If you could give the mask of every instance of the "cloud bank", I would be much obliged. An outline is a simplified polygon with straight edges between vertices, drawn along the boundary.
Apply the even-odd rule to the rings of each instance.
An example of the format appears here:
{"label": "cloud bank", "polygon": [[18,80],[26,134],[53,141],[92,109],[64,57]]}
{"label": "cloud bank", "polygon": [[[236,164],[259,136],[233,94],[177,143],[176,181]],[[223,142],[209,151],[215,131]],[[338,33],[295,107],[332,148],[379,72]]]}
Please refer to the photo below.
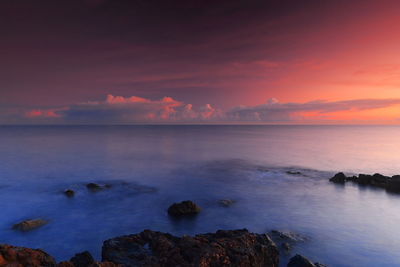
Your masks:
{"label": "cloud bank", "polygon": [[[197,106],[177,100],[171,97],[166,97],[156,100],[134,96],[128,97],[109,95],[103,101],[91,101],[60,107],[37,108],[28,110],[15,109],[11,112],[0,111],[0,123],[4,125],[8,122],[12,124],[25,123],[33,124],[37,123],[58,124],[103,124],[174,123],[296,123],[330,121],[338,113],[350,114],[400,106],[400,99],[361,99],[338,101],[329,101],[319,100],[302,103],[292,102],[281,103],[275,98],[268,99],[264,104],[252,106],[239,106],[223,111],[208,104]],[[358,120],[355,115],[354,120]],[[400,111],[400,107],[396,107]]]}

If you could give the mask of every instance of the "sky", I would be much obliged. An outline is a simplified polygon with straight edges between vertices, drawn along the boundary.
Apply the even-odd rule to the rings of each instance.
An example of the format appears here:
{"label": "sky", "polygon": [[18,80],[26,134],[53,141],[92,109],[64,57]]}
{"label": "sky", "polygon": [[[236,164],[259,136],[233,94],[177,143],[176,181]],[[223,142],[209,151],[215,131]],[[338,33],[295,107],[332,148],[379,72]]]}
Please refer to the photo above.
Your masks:
{"label": "sky", "polygon": [[400,124],[400,6],[400,1],[342,0],[331,1],[309,0],[242,1],[230,0],[179,1],[129,0],[0,0],[0,124],[124,124],[147,123],[243,123],[292,124]]}

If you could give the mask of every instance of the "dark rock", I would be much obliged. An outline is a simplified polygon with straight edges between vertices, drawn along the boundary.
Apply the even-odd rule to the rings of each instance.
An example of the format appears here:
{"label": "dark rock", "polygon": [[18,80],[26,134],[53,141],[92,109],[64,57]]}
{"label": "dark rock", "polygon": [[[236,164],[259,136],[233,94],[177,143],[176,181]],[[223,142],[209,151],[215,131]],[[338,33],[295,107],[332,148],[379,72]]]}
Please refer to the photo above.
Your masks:
{"label": "dark rock", "polygon": [[340,183],[344,184],[347,178],[344,174],[345,173],[340,172],[336,174],[333,177],[328,180],[331,182],[336,183]]}
{"label": "dark rock", "polygon": [[102,190],[102,187],[99,185],[95,183],[88,183],[86,186],[88,190],[92,191],[93,192],[99,191]]}
{"label": "dark rock", "polygon": [[373,186],[385,188],[390,178],[390,177],[385,176],[378,173],[375,173],[372,177],[370,184]]}
{"label": "dark rock", "polygon": [[229,207],[230,206],[236,202],[235,200],[227,199],[221,199],[220,201],[219,199],[219,204],[225,207]]}
{"label": "dark rock", "polygon": [[49,222],[43,219],[32,219],[30,220],[26,220],[16,224],[14,224],[12,228],[15,230],[24,231],[29,231],[40,227],[48,223]]}
{"label": "dark rock", "polygon": [[69,189],[68,189],[64,191],[64,194],[68,197],[73,197],[75,193],[73,190]]}
{"label": "dark rock", "polygon": [[386,184],[386,189],[391,192],[393,192],[400,193],[400,175],[394,175],[396,176],[392,176],[388,181],[387,186]]}
{"label": "dark rock", "polygon": [[303,256],[301,255],[297,254],[293,257],[292,257],[287,265],[287,267],[316,267],[316,265],[310,261],[310,260]]}
{"label": "dark rock", "polygon": [[286,251],[290,251],[292,247],[289,243],[285,242],[281,244],[281,247]]}
{"label": "dark rock", "polygon": [[303,174],[299,171],[286,171],[287,174],[294,175],[301,175]]}
{"label": "dark rock", "polygon": [[372,175],[360,174],[359,175],[357,181],[359,184],[364,185],[370,185],[372,180]]}
{"label": "dark rock", "polygon": [[277,267],[279,262],[279,253],[273,241],[265,234],[257,234],[251,233],[245,230],[218,231],[214,234],[203,234],[192,237],[190,236],[176,237],[169,234],[147,230],[138,234],[119,237],[108,240],[103,243],[102,256],[103,261],[108,261],[125,266],[197,266],[201,267],[212,266],[222,266]]}
{"label": "dark rock", "polygon": [[57,267],[75,267],[75,266],[72,262],[66,261],[64,261],[59,263],[58,262]]}
{"label": "dark rock", "polygon": [[194,215],[200,212],[201,208],[193,202],[191,201],[182,201],[184,202],[176,203],[175,203],[168,208],[168,214],[174,216],[190,215]]}
{"label": "dark rock", "polygon": [[56,263],[54,259],[49,255],[43,251],[39,249],[31,249],[22,247],[18,247],[7,245],[0,245],[0,266],[4,266],[23,267],[27,266],[32,267],[55,267]]}
{"label": "dark rock", "polygon": [[73,263],[75,267],[85,267],[89,266],[94,263],[95,263],[95,261],[91,254],[87,251],[84,251],[84,252],[76,254],[75,256],[70,259],[70,263],[71,261]]}

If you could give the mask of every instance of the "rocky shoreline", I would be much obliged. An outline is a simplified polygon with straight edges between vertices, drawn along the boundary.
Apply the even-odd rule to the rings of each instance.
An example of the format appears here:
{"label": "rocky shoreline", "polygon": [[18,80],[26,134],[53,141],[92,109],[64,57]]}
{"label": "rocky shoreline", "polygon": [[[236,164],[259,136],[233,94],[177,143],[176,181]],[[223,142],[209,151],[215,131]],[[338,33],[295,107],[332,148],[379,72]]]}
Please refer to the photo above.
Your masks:
{"label": "rocky shoreline", "polygon": [[[97,263],[88,251],[77,254],[69,260],[57,263],[54,258],[42,250],[6,245],[0,245],[0,266],[19,267],[113,267],[148,266],[152,267],[187,266],[209,267],[213,266],[274,267],[279,267],[279,251],[275,243],[268,234],[258,234],[252,233],[245,229],[239,230],[220,230],[215,233],[200,234],[195,236],[186,236],[178,237],[165,233],[148,230],[136,234],[117,237],[104,241],[102,248],[102,260]],[[325,265],[314,263],[300,255],[295,255],[288,263],[287,267],[324,267]]]}
{"label": "rocky shoreline", "polygon": [[360,174],[357,176],[346,176],[343,172],[339,172],[329,179],[329,181],[338,184],[345,184],[346,182],[350,182],[355,183],[359,185],[376,187],[385,189],[386,191],[396,193],[400,193],[400,175],[389,176],[385,176],[381,174],[377,173],[372,175],[366,174]]}

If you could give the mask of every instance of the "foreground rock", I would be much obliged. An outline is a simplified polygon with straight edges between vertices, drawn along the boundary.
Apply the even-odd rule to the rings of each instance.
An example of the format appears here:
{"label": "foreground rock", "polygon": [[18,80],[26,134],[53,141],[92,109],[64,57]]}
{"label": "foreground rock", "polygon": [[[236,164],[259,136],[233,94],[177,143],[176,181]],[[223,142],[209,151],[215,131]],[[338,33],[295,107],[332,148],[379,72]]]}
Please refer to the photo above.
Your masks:
{"label": "foreground rock", "polygon": [[0,266],[4,266],[23,267],[27,266],[34,267],[39,267],[56,266],[56,262],[52,257],[43,251],[38,249],[33,249],[18,247],[7,245],[0,245]]}
{"label": "foreground rock", "polygon": [[382,175],[383,174],[376,173],[372,175],[364,174],[360,174],[357,176],[350,176],[348,177],[341,172],[336,174],[331,178],[329,180],[330,182],[343,184],[350,181],[356,183],[360,185],[366,185],[376,187],[384,188],[388,191],[400,193],[400,175],[396,175],[391,177]]}
{"label": "foreground rock", "polygon": [[184,202],[176,203],[175,203],[168,208],[168,214],[172,216],[179,216],[190,215],[194,215],[200,212],[202,210],[201,209],[198,205],[191,201],[182,201]]}
{"label": "foreground rock", "polygon": [[287,267],[326,267],[325,265],[318,263],[313,263],[307,258],[301,255],[298,254],[293,257],[292,257],[287,265]]}
{"label": "foreground rock", "polygon": [[164,233],[147,230],[138,234],[118,237],[105,241],[103,245],[102,254],[103,261],[107,261],[126,266],[199,266],[199,267],[216,266],[277,267],[279,262],[279,253],[275,245],[268,235],[250,233],[244,229],[242,230],[222,231],[218,231],[214,234],[204,234],[193,236],[184,236],[180,238]]}
{"label": "foreground rock", "polygon": [[33,219],[31,220],[26,220],[16,224],[14,224],[12,228],[15,230],[24,231],[29,231],[40,227],[48,223],[49,222],[43,219]]}

